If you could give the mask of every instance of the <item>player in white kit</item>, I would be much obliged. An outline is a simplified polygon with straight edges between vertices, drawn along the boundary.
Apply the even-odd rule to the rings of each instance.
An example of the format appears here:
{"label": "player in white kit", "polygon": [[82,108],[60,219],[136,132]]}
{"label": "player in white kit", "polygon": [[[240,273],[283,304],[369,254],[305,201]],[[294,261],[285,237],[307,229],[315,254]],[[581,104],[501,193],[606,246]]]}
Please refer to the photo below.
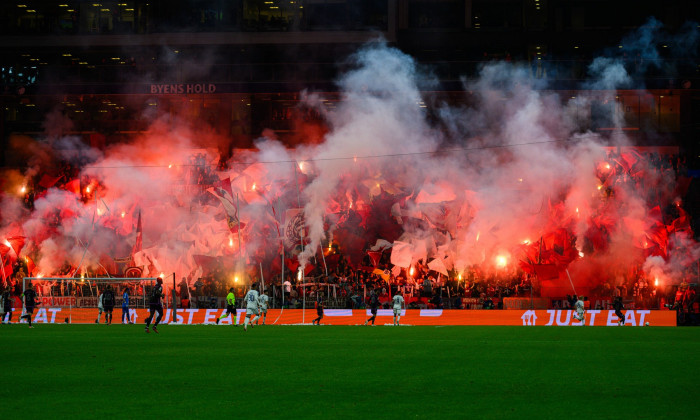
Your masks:
{"label": "player in white kit", "polygon": [[[258,305],[259,299],[259,294],[257,290],[257,285],[253,284],[252,288],[248,291],[243,300],[246,302],[246,312],[244,326],[244,330],[247,331],[247,327],[250,322],[255,323],[258,319],[258,315],[259,309]],[[255,316],[251,322],[250,318],[251,314],[254,314]]]}
{"label": "player in white kit", "polygon": [[401,314],[404,304],[404,299],[401,293],[401,291],[397,291],[396,295],[392,298],[393,306],[394,326],[398,326],[399,324]]}
{"label": "player in white kit", "polygon": [[[264,291],[263,291],[261,295],[260,293],[258,305],[259,303],[259,310],[262,315],[263,320],[262,325],[265,325],[266,317],[267,312],[269,303],[269,298]],[[259,320],[256,322],[256,326],[258,324]]]}
{"label": "player in white kit", "polygon": [[585,325],[585,320],[584,297],[579,297],[575,305],[576,313],[573,317],[577,320],[581,322],[581,325]]}

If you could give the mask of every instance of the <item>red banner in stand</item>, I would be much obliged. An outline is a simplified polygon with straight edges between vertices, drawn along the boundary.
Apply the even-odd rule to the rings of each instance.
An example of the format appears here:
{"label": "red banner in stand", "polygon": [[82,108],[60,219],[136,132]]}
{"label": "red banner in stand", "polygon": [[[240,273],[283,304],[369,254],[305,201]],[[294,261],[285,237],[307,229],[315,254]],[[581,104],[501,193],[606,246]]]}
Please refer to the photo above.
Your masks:
{"label": "red banner in stand", "polygon": [[[582,324],[573,318],[574,311],[554,309],[545,310],[458,310],[411,309],[402,311],[400,322],[404,325],[444,325],[557,326],[579,326]],[[40,307],[35,312],[33,321],[39,323],[80,323],[93,324],[97,317],[97,309],[54,307]],[[676,312],[667,310],[625,310],[625,326],[643,326],[648,323],[652,326],[676,326]],[[309,323],[318,316],[315,309],[302,310],[298,309],[270,309],[267,315],[267,324],[286,325]],[[217,318],[224,313],[226,309],[178,309],[175,318],[175,323],[184,325],[207,324],[214,324]],[[323,324],[332,325],[362,325],[370,315],[369,310],[327,309],[324,313]],[[585,326],[617,326],[618,319],[613,310],[588,310],[586,313]],[[393,309],[379,309],[376,321],[378,325],[393,324]],[[130,320],[141,324],[148,315],[147,309],[130,309]],[[115,323],[121,322],[122,309],[118,307],[114,310]],[[165,309],[163,323],[171,323],[172,311]],[[221,324],[229,325],[233,322],[230,316],[221,320]],[[239,309],[238,324],[242,323],[245,310]]]}

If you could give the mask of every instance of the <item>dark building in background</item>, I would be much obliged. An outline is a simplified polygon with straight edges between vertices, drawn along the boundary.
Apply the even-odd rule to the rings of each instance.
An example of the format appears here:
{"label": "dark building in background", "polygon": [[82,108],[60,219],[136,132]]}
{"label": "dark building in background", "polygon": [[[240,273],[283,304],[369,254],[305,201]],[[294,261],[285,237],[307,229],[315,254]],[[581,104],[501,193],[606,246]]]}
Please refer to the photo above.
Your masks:
{"label": "dark building in background", "polygon": [[[610,130],[614,115],[624,122],[622,128],[640,144],[680,146],[697,168],[700,109],[698,51],[682,51],[683,42],[659,42],[659,64],[640,74],[634,72],[646,59],[630,47],[629,35],[654,17],[670,35],[699,30],[700,2],[688,0],[649,1],[559,0],[156,0],[86,1],[13,0],[0,2],[0,102],[3,111],[0,130],[3,151],[11,134],[41,135],[47,114],[57,111],[73,121],[69,131],[98,146],[120,141],[146,129],[151,111],[176,113],[187,121],[205,121],[219,134],[231,139],[230,147],[249,147],[265,128],[273,129],[290,147],[299,140],[295,123],[303,112],[298,106],[299,92],[306,88],[326,92],[330,108],[337,97],[333,81],[343,68],[342,60],[368,41],[380,37],[411,56],[441,79],[438,95],[449,101],[463,102],[462,78],[475,77],[482,62],[504,60],[522,63],[533,79],[547,79],[546,88],[560,92],[563,97],[575,97],[583,88],[591,58],[602,55],[620,57],[635,78],[633,87],[616,92],[616,103],[594,103],[580,114],[588,116],[581,126],[595,131]],[[5,153],[3,165],[18,165]],[[300,118],[312,122],[317,116],[310,113]]]}

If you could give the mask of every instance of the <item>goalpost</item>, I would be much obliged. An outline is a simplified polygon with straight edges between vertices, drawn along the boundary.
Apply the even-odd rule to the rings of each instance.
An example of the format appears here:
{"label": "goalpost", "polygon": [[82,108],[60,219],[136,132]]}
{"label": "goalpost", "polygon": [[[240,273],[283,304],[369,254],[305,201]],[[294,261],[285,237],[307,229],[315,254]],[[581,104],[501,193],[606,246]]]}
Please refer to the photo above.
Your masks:
{"label": "goalpost", "polygon": [[[65,322],[72,323],[75,315],[74,309],[80,309],[81,318],[86,317],[84,309],[94,309],[90,316],[97,316],[98,298],[108,285],[111,285],[115,296],[115,311],[121,310],[124,290],[129,287],[129,309],[148,308],[150,293],[159,277],[130,277],[126,278],[100,277],[23,277],[22,292],[26,290],[28,284],[32,284],[37,295],[37,300],[42,303],[37,306],[37,310],[52,310],[53,315],[60,311],[61,316],[65,315],[64,309],[68,309],[68,315]],[[169,299],[164,299],[165,308],[169,307]],[[121,319],[121,314],[118,314],[118,319]]]}

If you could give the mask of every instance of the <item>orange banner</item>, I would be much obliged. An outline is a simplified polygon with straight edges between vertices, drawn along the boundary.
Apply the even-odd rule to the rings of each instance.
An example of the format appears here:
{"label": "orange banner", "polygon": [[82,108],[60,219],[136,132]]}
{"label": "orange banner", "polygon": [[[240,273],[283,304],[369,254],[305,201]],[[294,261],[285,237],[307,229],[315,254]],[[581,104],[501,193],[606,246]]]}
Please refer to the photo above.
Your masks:
{"label": "orange banner", "polygon": [[[549,326],[579,326],[582,324],[573,318],[573,310],[444,310],[412,309],[402,311],[400,323],[404,325],[496,325]],[[94,309],[56,307],[37,308],[32,322],[43,323],[94,323],[97,318],[98,311]],[[648,324],[654,326],[676,326],[676,315],[674,311],[664,310],[625,310],[625,326],[642,326]],[[316,309],[299,310],[281,309],[270,309],[267,315],[267,324],[307,324],[317,317]],[[354,325],[363,324],[371,315],[368,310],[326,309],[321,324],[336,325]],[[224,313],[226,309],[178,309],[173,323],[186,325],[197,324],[212,324]],[[617,326],[618,319],[613,310],[588,310],[586,314],[585,325],[592,326]],[[376,321],[378,325],[393,324],[393,311],[389,309],[379,309]],[[147,309],[130,309],[130,321],[141,324],[148,315]],[[121,323],[122,308],[115,308],[113,315],[113,323]],[[171,323],[172,310],[164,310],[164,316],[161,323]],[[238,324],[242,323],[246,310],[239,309]],[[233,321],[230,316],[221,320],[221,324],[230,325]],[[104,322],[104,313],[100,321]]]}

